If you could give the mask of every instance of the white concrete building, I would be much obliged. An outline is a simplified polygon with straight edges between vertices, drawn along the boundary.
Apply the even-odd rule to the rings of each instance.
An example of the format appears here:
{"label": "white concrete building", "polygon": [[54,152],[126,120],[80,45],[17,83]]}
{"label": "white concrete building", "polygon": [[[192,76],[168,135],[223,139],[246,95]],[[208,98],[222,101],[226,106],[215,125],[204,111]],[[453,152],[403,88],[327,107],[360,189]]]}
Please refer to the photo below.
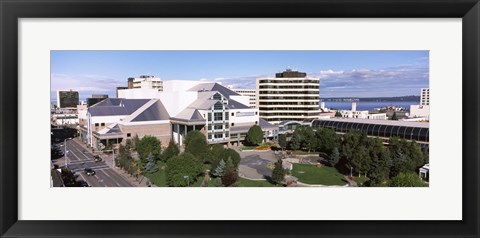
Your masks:
{"label": "white concrete building", "polygon": [[249,98],[248,105],[252,108],[257,108],[257,106],[256,99],[257,101],[256,93],[256,89],[231,89],[235,92],[243,96],[248,96]]}
{"label": "white concrete building", "polygon": [[428,106],[430,105],[430,101],[429,88],[422,88],[421,91],[421,96],[420,105],[423,106]]}
{"label": "white concrete building", "polygon": [[431,106],[427,105],[423,106],[419,105],[411,105],[410,108],[410,112],[409,117],[412,118],[424,118],[429,121],[430,107]]}
{"label": "white concrete building", "polygon": [[273,77],[257,78],[256,85],[256,95],[260,117],[271,123],[277,124],[283,121],[288,121],[293,120],[298,121],[318,119],[320,111],[319,106],[319,78],[307,77],[306,73],[291,70],[290,68],[285,71],[277,74]]}
{"label": "white concrete building", "polygon": [[133,88],[136,89],[154,89],[160,92],[163,91],[163,81],[159,78],[154,76],[146,75],[141,75],[141,76],[133,78],[129,78],[128,81],[133,83]]}
{"label": "white concrete building", "polygon": [[342,118],[354,118],[363,119],[382,120],[387,120],[387,116],[386,113],[369,113],[369,111],[368,110],[358,111],[356,109],[357,104],[356,102],[352,102],[352,110],[341,110],[337,111],[342,115]]}

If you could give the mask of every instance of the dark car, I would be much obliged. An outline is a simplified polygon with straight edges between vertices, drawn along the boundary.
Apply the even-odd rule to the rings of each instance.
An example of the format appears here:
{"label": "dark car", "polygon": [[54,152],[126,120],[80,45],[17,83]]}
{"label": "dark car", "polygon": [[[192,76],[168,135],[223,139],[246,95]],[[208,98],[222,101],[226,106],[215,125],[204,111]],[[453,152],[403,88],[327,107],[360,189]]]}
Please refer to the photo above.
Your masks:
{"label": "dark car", "polygon": [[85,170],[84,170],[86,175],[91,176],[95,175],[95,171],[93,169],[89,168],[85,168]]}
{"label": "dark car", "polygon": [[97,162],[103,161],[102,160],[102,158],[100,156],[96,155],[94,157],[94,161]]}
{"label": "dark car", "polygon": [[77,182],[78,187],[90,187],[88,183],[86,181],[82,180]]}

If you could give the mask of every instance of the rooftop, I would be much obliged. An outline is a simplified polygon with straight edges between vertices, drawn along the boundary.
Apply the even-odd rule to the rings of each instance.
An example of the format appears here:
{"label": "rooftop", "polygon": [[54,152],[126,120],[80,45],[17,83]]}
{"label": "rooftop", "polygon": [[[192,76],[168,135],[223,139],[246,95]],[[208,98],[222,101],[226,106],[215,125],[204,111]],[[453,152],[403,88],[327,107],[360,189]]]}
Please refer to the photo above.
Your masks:
{"label": "rooftop", "polygon": [[316,119],[319,121],[332,121],[345,122],[356,123],[371,124],[384,125],[401,126],[412,127],[429,128],[429,123],[427,122],[417,122],[407,121],[387,120],[377,120],[367,119],[347,118],[330,118],[328,119]]}

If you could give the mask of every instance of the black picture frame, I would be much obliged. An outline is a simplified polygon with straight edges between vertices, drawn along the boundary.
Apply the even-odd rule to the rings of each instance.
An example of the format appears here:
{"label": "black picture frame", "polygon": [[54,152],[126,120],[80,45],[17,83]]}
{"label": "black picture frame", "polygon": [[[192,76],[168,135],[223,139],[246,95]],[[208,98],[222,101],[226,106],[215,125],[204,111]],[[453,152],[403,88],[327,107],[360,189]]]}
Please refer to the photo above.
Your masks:
{"label": "black picture frame", "polygon": [[[477,0],[373,0],[363,1],[341,0],[254,0],[221,1],[217,0],[144,0],[104,1],[80,0],[65,1],[51,0],[0,0],[1,29],[0,92],[0,167],[1,171],[0,182],[0,233],[2,237],[150,237],[154,236],[165,237],[334,237],[479,237],[479,162],[479,78],[480,6]],[[18,28],[17,19],[22,18],[79,18],[179,17],[213,17],[217,18],[240,17],[277,18],[281,17],[320,18],[326,17],[345,18],[361,17],[378,18],[462,18],[463,62],[462,97],[463,121],[462,130],[463,148],[462,221],[93,221],[34,221],[18,220],[18,163],[18,114]]]}

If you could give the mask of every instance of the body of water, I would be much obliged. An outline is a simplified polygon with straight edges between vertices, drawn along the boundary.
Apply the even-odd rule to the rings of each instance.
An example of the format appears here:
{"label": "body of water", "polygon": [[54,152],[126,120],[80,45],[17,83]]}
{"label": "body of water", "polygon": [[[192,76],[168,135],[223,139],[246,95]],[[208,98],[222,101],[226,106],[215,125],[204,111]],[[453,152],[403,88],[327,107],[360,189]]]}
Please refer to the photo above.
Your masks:
{"label": "body of water", "polygon": [[[408,110],[410,109],[410,105],[419,105],[419,102],[415,101],[396,101],[392,102],[356,102],[356,110],[359,111],[366,110],[371,111],[375,109],[376,108],[382,108],[388,106],[398,106],[406,108]],[[325,107],[328,108],[332,108],[342,110],[351,110],[352,108],[352,102],[325,102]]]}

